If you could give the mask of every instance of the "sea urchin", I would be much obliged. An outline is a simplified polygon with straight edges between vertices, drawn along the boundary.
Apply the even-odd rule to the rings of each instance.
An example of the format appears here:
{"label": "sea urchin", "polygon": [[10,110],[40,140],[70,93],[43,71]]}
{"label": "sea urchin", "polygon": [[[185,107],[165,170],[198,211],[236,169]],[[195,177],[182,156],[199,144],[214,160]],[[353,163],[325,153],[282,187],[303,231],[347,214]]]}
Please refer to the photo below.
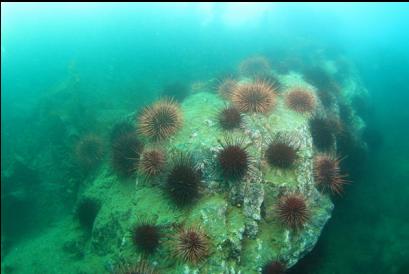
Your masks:
{"label": "sea urchin", "polygon": [[284,274],[286,270],[286,267],[282,262],[278,261],[272,261],[265,264],[262,269],[262,274]]}
{"label": "sea urchin", "polygon": [[244,140],[240,139],[234,140],[230,138],[225,138],[225,142],[220,144],[223,148],[218,152],[217,161],[223,177],[229,180],[240,180],[248,171],[250,167],[250,156],[247,150],[248,145],[244,147]]}
{"label": "sea urchin", "polygon": [[118,140],[117,139],[126,134],[130,133],[135,132],[136,129],[135,129],[134,125],[127,121],[122,121],[117,123],[112,127],[110,135],[110,139],[111,145],[116,144],[114,143]]}
{"label": "sea urchin", "polygon": [[75,151],[77,158],[82,165],[86,168],[93,168],[98,165],[101,161],[104,155],[104,147],[102,139],[95,135],[91,134],[84,137],[78,142],[76,146]]}
{"label": "sea urchin", "polygon": [[313,141],[313,143],[318,150],[322,151],[326,151],[330,149],[332,146],[334,142],[334,132],[333,127],[330,120],[323,118],[322,118],[317,117],[310,120],[310,129]]}
{"label": "sea urchin", "polygon": [[297,153],[299,148],[292,144],[290,137],[283,135],[276,135],[270,143],[265,153],[266,159],[269,165],[284,169],[288,169],[291,168],[298,157]]}
{"label": "sea urchin", "polygon": [[114,273],[117,274],[157,274],[159,273],[144,260],[143,260],[136,264],[123,264],[119,265],[118,269],[116,269]]}
{"label": "sea urchin", "polygon": [[242,61],[239,65],[239,70],[240,74],[241,74],[248,77],[261,77],[265,76],[269,74],[271,69],[271,66],[268,60],[263,56],[254,56],[246,59]]}
{"label": "sea urchin", "polygon": [[132,241],[136,248],[142,252],[150,254],[154,253],[157,249],[160,243],[161,233],[160,228],[154,224],[150,222],[146,221],[142,221],[134,226],[131,232]]}
{"label": "sea urchin", "polygon": [[76,211],[76,215],[81,226],[87,230],[89,231],[92,230],[93,225],[97,215],[100,209],[100,204],[96,200],[89,198],[84,198],[86,199],[81,200],[77,206]]}
{"label": "sea urchin", "polygon": [[229,78],[222,80],[218,87],[218,91],[221,97],[225,99],[230,99],[232,93],[234,89],[237,84],[236,80]]}
{"label": "sea urchin", "polygon": [[232,94],[231,99],[235,107],[242,112],[247,112],[266,113],[270,111],[274,106],[276,102],[276,95],[273,86],[269,83],[265,81],[259,80],[254,81],[256,82],[236,85]]}
{"label": "sea urchin", "polygon": [[192,203],[199,195],[200,186],[201,182],[201,173],[195,166],[191,155],[187,155],[182,153],[176,157],[166,179],[166,189],[169,195],[176,205],[181,207],[186,206]]}
{"label": "sea urchin", "polygon": [[169,99],[164,99],[157,102],[150,106],[145,107],[138,119],[138,129],[141,134],[142,135],[148,138],[156,141],[166,139],[173,135],[181,128],[182,124],[182,114],[179,105],[175,102]]}
{"label": "sea urchin", "polygon": [[302,195],[294,194],[289,194],[291,195],[286,195],[280,198],[277,208],[278,217],[282,223],[291,229],[296,230],[300,229],[309,219],[310,213],[306,203],[305,199]]}
{"label": "sea urchin", "polygon": [[134,131],[130,133],[125,133],[117,138],[112,146],[112,164],[114,169],[119,175],[127,177],[131,176],[134,171],[135,171],[139,161],[140,154],[143,148],[143,145]]}
{"label": "sea urchin", "polygon": [[228,106],[230,107],[226,107],[223,109],[218,113],[218,117],[219,123],[222,128],[226,130],[231,130],[240,127],[241,121],[242,121],[242,117],[239,111],[239,110],[232,106]]}
{"label": "sea urchin", "polygon": [[149,150],[143,151],[141,159],[139,164],[139,168],[146,176],[151,177],[155,176],[159,174],[164,170],[166,162],[166,156],[164,152],[162,150],[158,149],[151,149]]}
{"label": "sea urchin", "polygon": [[207,237],[203,231],[197,228],[190,228],[186,229],[182,229],[177,236],[176,241],[176,255],[185,262],[189,262],[194,264],[199,262],[206,258],[208,254],[209,248],[209,243]]}
{"label": "sea urchin", "polygon": [[340,165],[339,167],[340,160],[334,157],[325,154],[321,154],[316,156],[314,160],[314,176],[315,182],[322,190],[326,191],[330,191],[334,194],[341,194],[345,180],[343,179],[345,176],[340,174]]}
{"label": "sea urchin", "polygon": [[285,101],[287,106],[291,109],[299,113],[305,114],[309,113],[309,114],[313,112],[316,106],[316,101],[315,97],[312,92],[306,90],[302,88],[296,88],[292,90],[291,90],[286,94]]}

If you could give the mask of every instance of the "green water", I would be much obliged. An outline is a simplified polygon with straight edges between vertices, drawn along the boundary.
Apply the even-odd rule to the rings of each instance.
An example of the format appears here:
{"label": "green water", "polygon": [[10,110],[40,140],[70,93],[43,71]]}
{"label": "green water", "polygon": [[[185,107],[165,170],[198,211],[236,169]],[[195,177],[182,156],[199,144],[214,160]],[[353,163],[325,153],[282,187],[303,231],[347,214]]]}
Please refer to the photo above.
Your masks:
{"label": "green water", "polygon": [[[243,213],[244,203],[231,205],[231,185],[224,185],[213,195],[203,195],[190,211],[180,210],[160,193],[161,179],[152,185],[135,185],[135,177],[124,179],[113,172],[110,145],[113,125],[130,118],[133,125],[145,106],[169,95],[179,101],[184,116],[183,126],[175,137],[161,146],[166,150],[202,151],[196,158],[206,164],[211,151],[223,141],[224,131],[211,123],[217,112],[230,102],[216,93],[220,82],[230,76],[245,83],[253,80],[240,74],[241,61],[260,55],[271,65],[268,75],[281,85],[278,102],[270,115],[245,115],[245,125],[262,133],[307,126],[312,116],[302,116],[285,108],[284,94],[289,87],[310,84],[318,91],[325,90],[326,72],[341,88],[336,107],[320,111],[340,117],[338,105],[346,104],[359,119],[343,119],[344,125],[356,139],[350,143],[337,140],[338,154],[346,157],[340,166],[349,180],[341,197],[330,195],[335,207],[314,248],[286,273],[409,273],[409,246],[407,212],[409,205],[409,147],[408,143],[409,103],[409,48],[408,43],[409,7],[406,3],[360,4],[225,4],[218,3],[178,4],[100,4],[96,3],[76,4],[25,4],[1,3],[1,93],[2,273],[110,273],[123,261],[137,261],[142,257],[122,235],[141,212],[153,215],[157,223],[176,233],[178,224],[194,225],[201,222],[213,244],[223,242],[226,237],[242,242],[241,265],[232,259],[232,266],[244,273],[256,273],[264,263],[285,250],[283,229],[270,224],[275,215],[266,209],[261,213],[260,228],[254,239],[246,236],[242,240],[235,233],[248,225],[248,216]],[[100,136],[106,151],[98,167],[92,168],[78,161],[76,149],[80,140],[90,133]],[[276,186],[294,187],[295,173],[272,171],[262,164],[263,179],[273,181],[272,187],[264,185],[266,204],[275,202]],[[167,244],[148,260],[161,273],[182,273],[187,270],[172,257],[172,244]],[[88,229],[81,226],[76,208],[85,197],[96,199],[103,203],[96,220]],[[207,262],[200,264],[199,273],[216,273],[219,257],[237,256],[214,251]],[[220,208],[226,209],[225,220],[211,219],[207,224],[202,216],[215,216]],[[213,176],[211,163],[202,170],[206,179]],[[318,81],[303,81],[319,68]],[[300,154],[305,159],[315,149],[302,147]],[[322,208],[329,207],[325,195],[320,195],[319,204]],[[249,148],[253,158],[260,158],[257,149]],[[157,143],[142,138],[147,148]],[[244,133],[237,129],[234,134],[240,137]],[[219,250],[235,250],[224,245]],[[322,213],[317,205],[313,214]]]}

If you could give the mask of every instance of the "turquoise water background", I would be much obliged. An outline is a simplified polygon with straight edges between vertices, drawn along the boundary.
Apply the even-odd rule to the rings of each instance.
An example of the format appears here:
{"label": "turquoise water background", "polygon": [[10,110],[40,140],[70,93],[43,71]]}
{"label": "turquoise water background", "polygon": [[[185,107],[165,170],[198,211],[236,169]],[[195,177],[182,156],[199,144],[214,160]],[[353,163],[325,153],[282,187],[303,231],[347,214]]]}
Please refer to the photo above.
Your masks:
{"label": "turquoise water background", "polygon": [[[120,107],[126,112],[130,112],[158,97],[158,91],[164,84],[179,81],[190,83],[225,74],[242,59],[253,54],[264,54],[272,60],[282,52],[290,49],[308,56],[308,51],[321,49],[327,52],[341,53],[356,65],[364,84],[369,91],[370,100],[362,111],[371,130],[367,139],[373,143],[364,162],[357,162],[351,183],[343,197],[336,200],[334,215],[325,228],[316,248],[289,273],[409,273],[409,224],[408,220],[409,196],[409,9],[408,3],[310,4],[294,4],[265,3],[261,4],[193,3],[165,4],[100,3],[25,4],[1,3],[1,145],[2,175],[13,157],[26,152],[23,140],[18,140],[21,133],[33,131],[34,140],[41,140],[43,134],[35,123],[41,101],[64,83],[77,83],[75,97],[81,99],[83,112],[95,109]],[[49,215],[36,227],[21,230],[21,241],[38,232],[49,222],[68,213],[72,202],[66,197],[66,205],[43,213]],[[37,152],[48,143],[44,140],[30,147],[28,154]],[[131,99],[135,93],[139,93],[138,100]]]}

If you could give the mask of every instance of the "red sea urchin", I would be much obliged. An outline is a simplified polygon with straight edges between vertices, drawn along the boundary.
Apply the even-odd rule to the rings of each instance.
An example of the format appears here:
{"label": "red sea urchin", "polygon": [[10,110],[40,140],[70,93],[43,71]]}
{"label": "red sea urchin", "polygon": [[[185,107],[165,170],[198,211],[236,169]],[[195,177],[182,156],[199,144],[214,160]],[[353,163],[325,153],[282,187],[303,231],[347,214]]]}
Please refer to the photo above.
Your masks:
{"label": "red sea urchin", "polygon": [[101,161],[105,153],[102,139],[96,135],[90,134],[80,139],[76,146],[75,150],[76,156],[79,162],[86,168],[93,168],[97,166]]}
{"label": "red sea urchin", "polygon": [[189,262],[195,264],[203,260],[208,256],[209,250],[209,243],[206,235],[201,229],[195,228],[189,228],[187,229],[182,229],[177,236],[176,241],[176,255],[185,262]]}
{"label": "red sea urchin", "polygon": [[315,182],[319,188],[320,188],[324,191],[330,191],[334,194],[341,194],[343,189],[343,185],[345,184],[345,180],[343,178],[346,176],[340,174],[340,165],[339,167],[340,160],[334,157],[328,155],[322,154],[316,156],[314,160],[314,176]]}
{"label": "red sea urchin", "polygon": [[165,152],[159,149],[148,149],[150,150],[143,151],[139,165],[139,170],[144,174],[149,177],[157,176],[159,174],[164,170],[166,162],[166,157]]}
{"label": "red sea urchin", "polygon": [[189,205],[198,198],[199,194],[200,187],[201,181],[201,173],[195,166],[191,155],[188,155],[180,153],[173,161],[173,165],[170,170],[167,176],[165,183],[166,190],[170,197],[174,202],[177,206],[182,207]]}
{"label": "red sea urchin", "polygon": [[231,130],[237,128],[239,128],[242,120],[242,117],[238,109],[232,106],[228,106],[230,107],[226,107],[219,112],[218,115],[218,120],[221,127],[226,130]]}
{"label": "red sea urchin", "polygon": [[249,170],[251,161],[250,156],[247,150],[248,145],[244,146],[244,140],[240,139],[234,140],[230,138],[225,138],[225,142],[219,144],[223,147],[218,153],[217,160],[221,173],[225,179],[230,180],[239,180],[244,177]]}
{"label": "red sea urchin", "polygon": [[140,134],[150,139],[157,141],[166,139],[175,134],[182,126],[182,114],[179,105],[175,102],[169,99],[162,99],[150,106],[145,107],[138,119],[138,129]]}
{"label": "red sea urchin", "polygon": [[282,223],[289,228],[294,230],[298,230],[309,220],[310,214],[307,204],[304,197],[299,194],[292,194],[281,197],[277,207],[278,216],[281,222]]}
{"label": "red sea urchin", "polygon": [[286,267],[282,262],[278,261],[272,261],[265,264],[262,269],[262,274],[284,274],[286,270]]}
{"label": "red sea urchin", "polygon": [[112,146],[112,165],[114,169],[118,174],[122,176],[127,177],[131,176],[136,169],[139,161],[140,154],[143,148],[143,145],[134,131],[130,133],[126,133],[116,138],[116,139]]}
{"label": "red sea urchin", "polygon": [[139,221],[139,223],[134,226],[131,232],[132,241],[136,248],[140,251],[147,254],[151,254],[155,252],[159,246],[161,237],[161,232],[159,227],[152,223],[147,221]]}
{"label": "red sea urchin", "polygon": [[246,112],[265,113],[269,112],[275,105],[276,101],[276,94],[274,89],[272,85],[265,81],[259,80],[254,81],[256,82],[237,85],[234,89],[231,99],[234,106],[242,112]]}
{"label": "red sea urchin", "polygon": [[289,91],[286,95],[285,100],[287,107],[299,113],[306,114],[310,114],[315,110],[316,104],[316,99],[312,92],[302,88],[296,88],[294,89]]}

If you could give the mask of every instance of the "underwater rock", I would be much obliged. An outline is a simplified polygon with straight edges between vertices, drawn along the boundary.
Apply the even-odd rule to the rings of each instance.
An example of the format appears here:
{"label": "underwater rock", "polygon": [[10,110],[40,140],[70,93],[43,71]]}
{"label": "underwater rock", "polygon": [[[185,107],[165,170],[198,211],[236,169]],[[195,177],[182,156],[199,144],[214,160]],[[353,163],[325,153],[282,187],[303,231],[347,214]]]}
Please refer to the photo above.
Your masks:
{"label": "underwater rock", "polygon": [[[117,181],[129,180],[115,175],[107,166],[90,184],[86,194],[99,200],[103,205],[95,220],[91,238],[91,252],[99,256],[109,255],[115,262],[136,260],[142,256],[165,273],[257,273],[267,262],[279,257],[285,260],[287,266],[291,266],[312,249],[318,239],[324,225],[330,217],[333,205],[329,197],[316,189],[313,177],[313,144],[308,125],[309,117],[290,110],[285,106],[284,98],[278,98],[275,109],[267,113],[243,114],[243,120],[239,128],[227,131],[218,124],[218,111],[225,106],[225,101],[215,93],[199,92],[188,97],[181,105],[181,112],[185,118],[183,125],[175,135],[160,141],[145,140],[145,145],[162,149],[170,161],[181,152],[190,154],[195,166],[201,175],[200,194],[194,201],[183,207],[173,201],[167,193],[168,189],[164,185],[166,174],[158,174],[156,179],[152,180],[141,175],[136,177],[136,184],[124,184]],[[199,229],[209,245],[205,257],[190,262],[181,260],[175,254],[188,251],[175,250],[176,236],[161,238],[158,248],[148,256],[144,255],[133,246],[129,232],[137,220],[143,218],[151,220],[164,231],[164,235],[178,235],[182,229]],[[298,230],[289,229],[279,222],[276,207],[282,194],[303,193],[306,199],[310,215],[307,222]],[[242,141],[249,158],[248,168],[242,177],[224,178],[219,166],[218,159],[219,152],[223,149],[222,140],[226,138]],[[286,133],[297,146],[297,159],[291,168],[285,169],[270,166],[265,159],[265,153],[272,137],[279,133]],[[167,163],[168,170],[173,163]]]}
{"label": "underwater rock", "polygon": [[[123,117],[121,122],[115,125],[108,136],[111,146],[121,140],[121,136],[133,136],[137,146],[131,146],[126,141],[120,152],[126,162],[124,171],[129,171],[129,176],[122,176],[112,159],[112,148],[110,161],[103,158],[98,169],[86,176],[79,186],[78,209],[82,201],[96,201],[99,206],[85,206],[82,215],[77,209],[69,239],[65,238],[59,246],[71,259],[83,262],[93,261],[101,271],[97,273],[113,272],[125,265],[131,267],[144,262],[158,273],[260,273],[268,263],[280,260],[288,269],[312,250],[332,212],[331,192],[321,191],[314,177],[314,159],[322,153],[318,136],[329,144],[324,151],[329,155],[339,152],[340,156],[354,152],[362,125],[354,111],[348,112],[351,103],[339,97],[332,103],[331,110],[325,108],[317,95],[317,88],[305,82],[301,74],[293,73],[278,76],[284,92],[274,92],[274,103],[260,111],[255,108],[247,108],[239,112],[240,121],[233,127],[224,127],[220,118],[220,111],[233,106],[232,99],[216,92],[216,86],[203,85],[177,105],[177,127],[173,128],[171,134],[162,134],[159,139],[141,135],[139,113],[135,112]],[[153,224],[158,230],[158,238],[150,252],[143,252],[134,242],[135,225],[139,223]],[[295,88],[309,91],[314,98],[314,107],[307,111],[295,111],[286,103],[286,94]],[[301,221],[282,220],[287,216],[293,216],[291,209],[283,214],[279,212],[281,201],[292,195],[302,198]],[[169,187],[168,177],[181,154],[190,156],[188,165],[184,162],[175,184]],[[164,130],[162,123],[171,121],[174,116],[159,110],[149,122],[153,130]],[[333,131],[333,121],[348,115],[348,131]],[[317,134],[310,122],[316,119],[324,119],[324,130],[328,129],[328,134]],[[291,148],[291,157],[279,150],[271,150],[271,145],[279,143]],[[176,194],[188,198],[189,203],[179,203],[172,196],[174,185],[180,189]],[[258,81],[251,78],[237,78],[237,85],[243,85]],[[237,146],[230,155],[222,160],[221,154],[230,146]],[[161,167],[154,172],[147,172],[153,162]],[[152,151],[160,152],[160,157],[147,158]],[[91,273],[79,263],[75,267],[86,273]],[[190,174],[195,180],[192,193],[192,181],[183,178]],[[136,235],[141,242],[147,240],[145,235]],[[346,132],[351,132],[351,138],[346,138]]]}
{"label": "underwater rock", "polygon": [[[111,152],[99,162],[98,169],[84,177],[79,185],[77,209],[68,221],[73,225],[60,233],[71,237],[58,241],[60,249],[69,257],[80,262],[91,262],[111,273],[125,265],[134,266],[144,262],[158,273],[260,273],[269,262],[281,261],[288,269],[312,250],[332,212],[331,194],[320,189],[314,176],[314,159],[322,153],[341,157],[356,151],[363,127],[350,102],[344,98],[345,86],[334,98],[329,107],[325,107],[318,87],[307,83],[304,76],[293,71],[287,74],[276,74],[283,91],[278,90],[266,82],[262,94],[267,93],[270,104],[259,107],[266,102],[242,96],[239,105],[251,107],[235,108],[233,97],[215,91],[218,87],[207,82],[198,82],[190,86],[188,94],[181,102],[158,100],[163,103],[144,121],[138,111],[118,117],[115,127],[111,121],[105,121],[107,135],[104,149]],[[135,242],[135,225],[142,223],[153,224],[158,231],[154,247],[145,253]],[[306,205],[301,210],[301,222],[283,221],[283,216],[291,216],[292,212],[279,212],[281,200],[292,195],[302,198]],[[169,187],[167,180],[180,154],[189,156],[189,163],[179,172],[175,183]],[[262,82],[250,76],[246,77],[237,76],[233,84],[252,89]],[[309,91],[307,96],[299,96],[290,105],[287,96],[295,90]],[[235,116],[220,120],[221,111],[233,108]],[[333,131],[335,120],[348,125],[344,131]],[[171,194],[187,197],[188,203],[178,203]],[[273,150],[271,144],[286,145],[291,150]],[[236,146],[227,157],[219,156],[230,146]],[[2,184],[2,190],[15,194],[8,184]],[[323,127],[311,126],[318,119],[325,121]],[[118,173],[118,163],[122,165],[128,176]],[[149,241],[140,233],[137,237],[139,243]],[[361,89],[352,83],[346,83],[349,90]],[[190,174],[196,180],[192,189],[192,181],[183,178]],[[86,273],[90,273],[78,263],[75,267]],[[163,123],[174,125],[169,132]],[[130,136],[130,142],[120,142],[124,137]],[[148,128],[141,130],[141,119]],[[153,151],[161,157],[149,157]],[[22,169],[22,173],[30,175],[31,171]],[[84,207],[80,210],[83,201],[88,201]],[[120,161],[113,161],[116,153]],[[304,107],[307,98],[310,107]],[[175,186],[183,190],[174,192]],[[329,144],[322,149],[321,143]],[[315,128],[327,130],[323,133]],[[238,93],[237,86],[232,93]],[[13,204],[12,209],[19,209]]]}
{"label": "underwater rock", "polygon": [[248,220],[246,223],[246,235],[252,238],[256,237],[258,229],[257,221],[261,219],[260,213],[261,209],[261,205],[263,201],[264,197],[264,193],[263,188],[261,182],[250,182],[252,187],[249,187],[245,193],[243,205],[243,211],[244,215]]}
{"label": "underwater rock", "polygon": [[72,240],[69,240],[64,243],[62,248],[64,252],[65,252],[72,255],[72,257],[79,259],[82,259],[84,256],[84,243],[79,240],[74,239],[70,239]]}

